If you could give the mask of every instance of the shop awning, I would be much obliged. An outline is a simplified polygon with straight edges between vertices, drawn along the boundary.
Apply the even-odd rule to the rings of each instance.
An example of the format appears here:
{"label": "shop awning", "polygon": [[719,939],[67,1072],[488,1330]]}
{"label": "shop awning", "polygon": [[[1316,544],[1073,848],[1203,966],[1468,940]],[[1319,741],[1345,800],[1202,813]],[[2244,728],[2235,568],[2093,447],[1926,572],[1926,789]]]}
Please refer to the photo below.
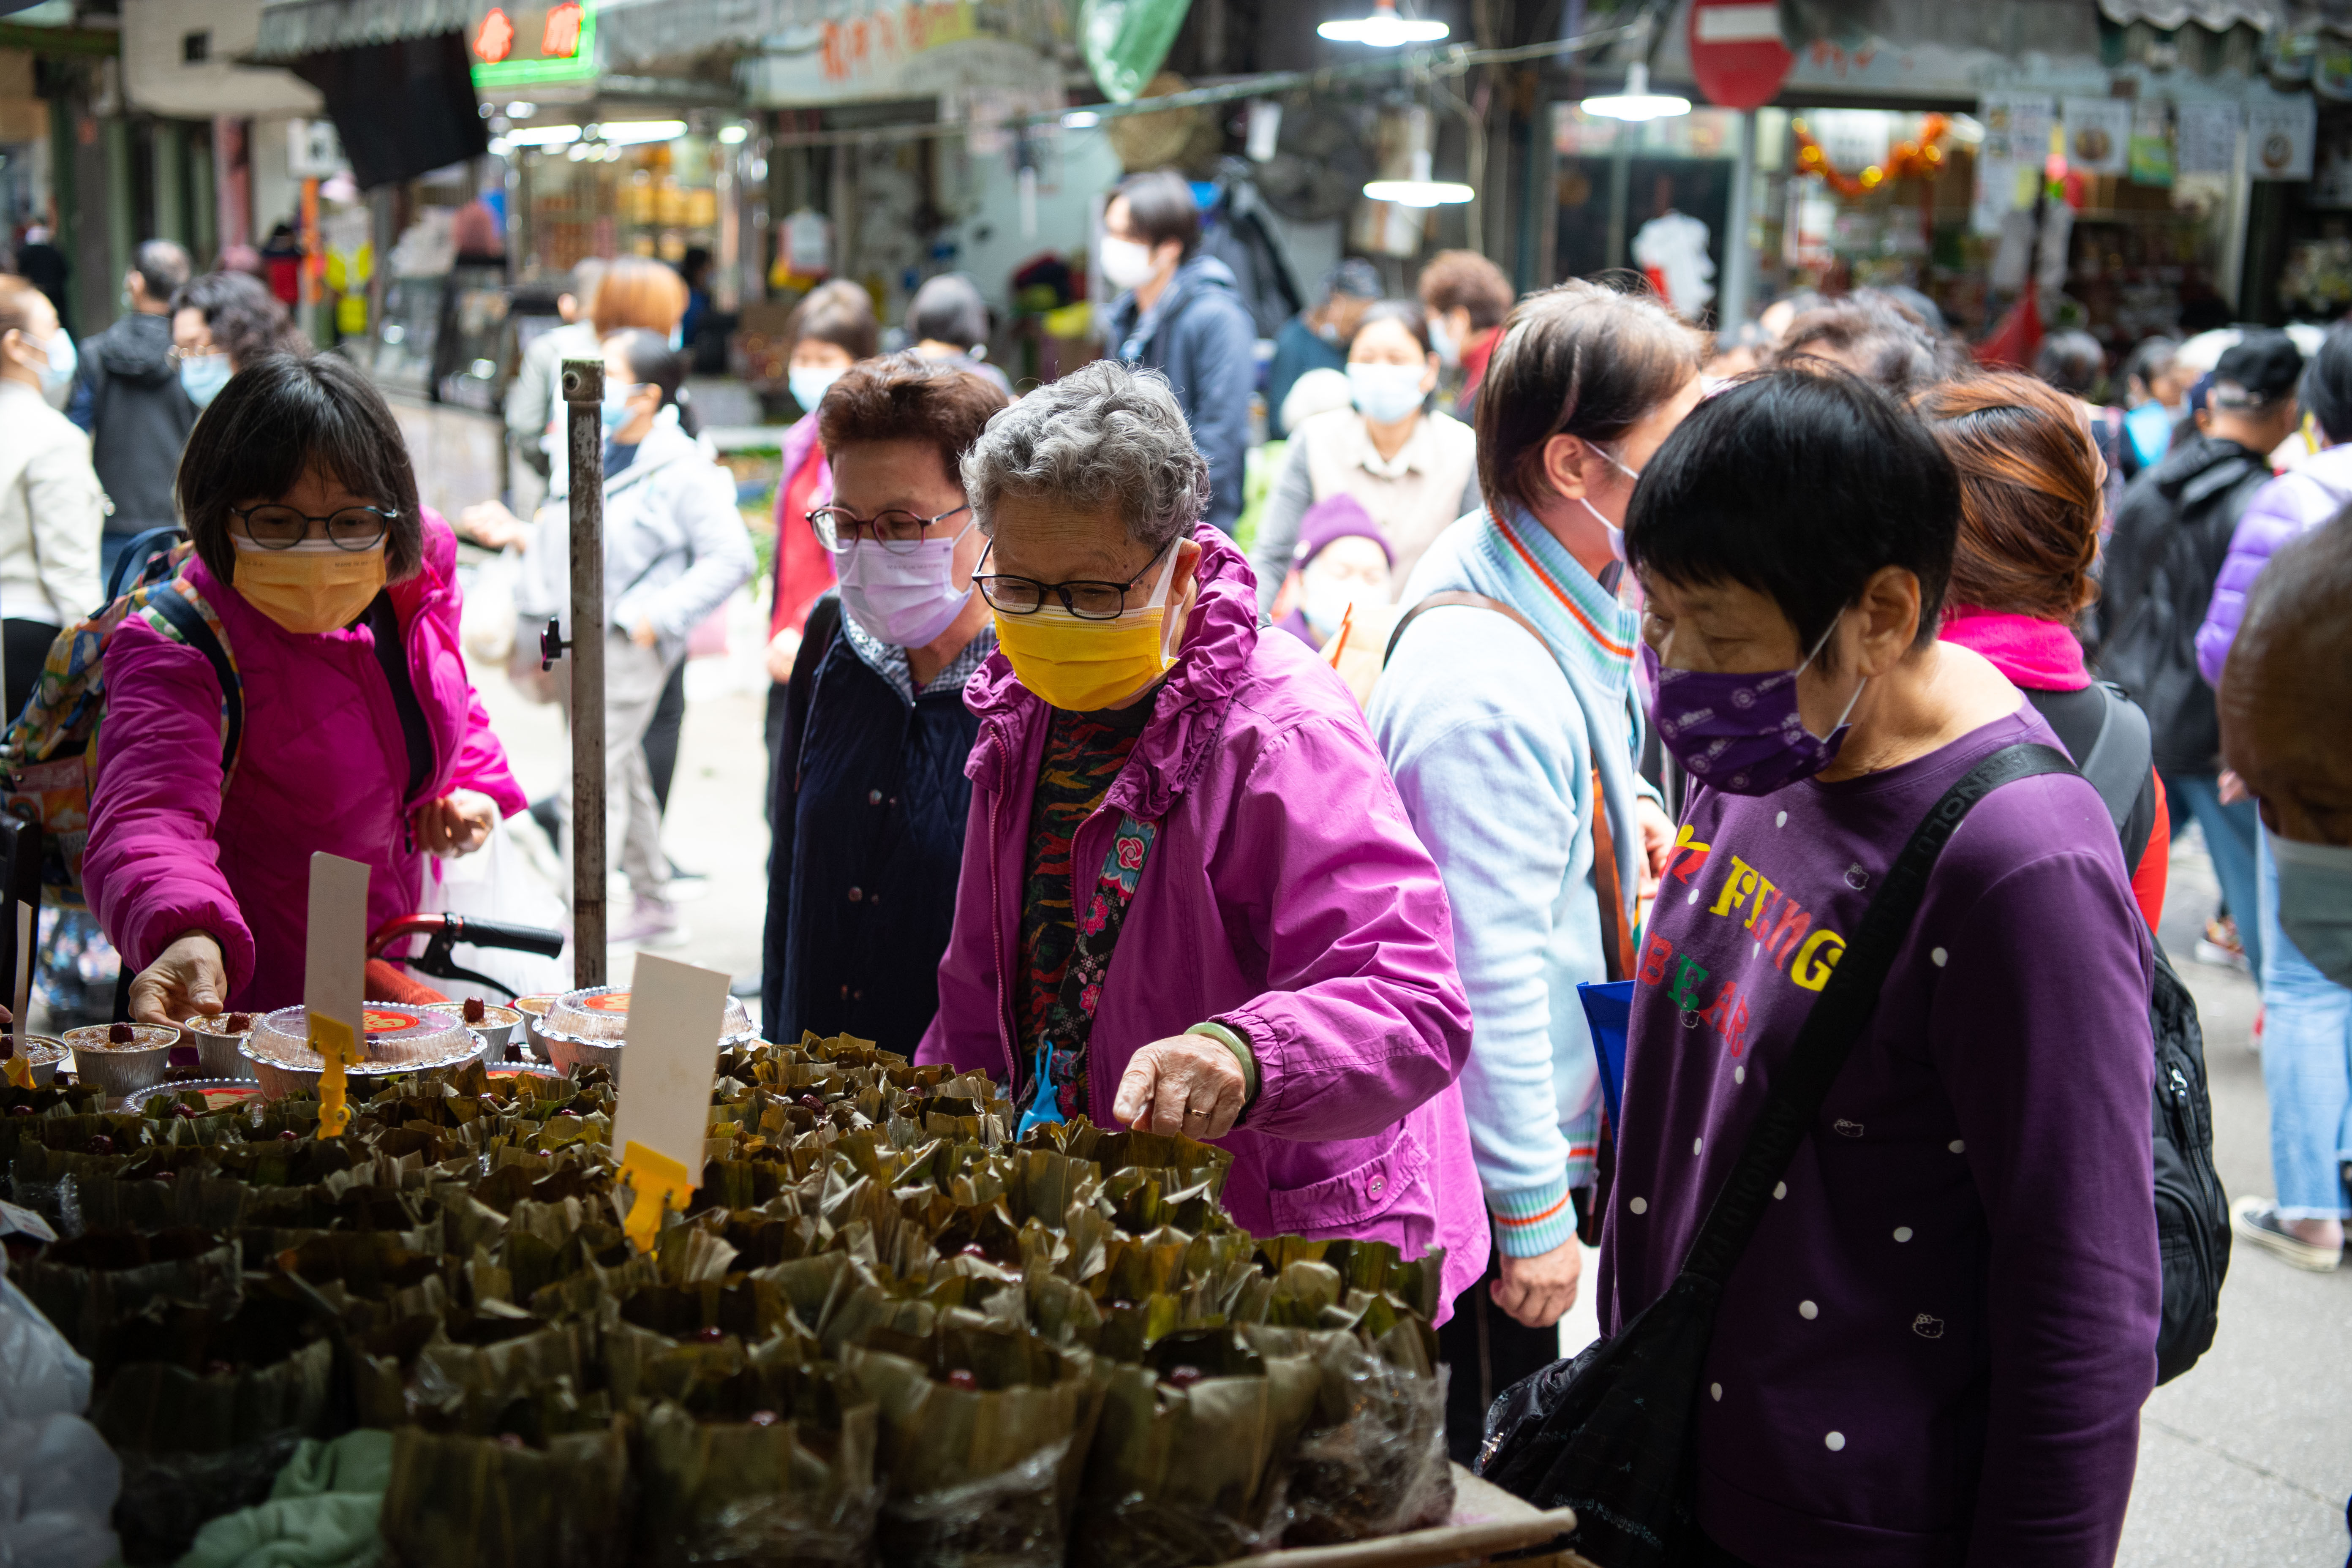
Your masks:
{"label": "shop awning", "polygon": [[257,63],[282,64],[321,52],[467,31],[477,9],[475,0],[271,0],[261,6],[257,41],[249,58]]}
{"label": "shop awning", "polygon": [[2165,32],[2192,24],[2220,33],[2241,24],[2266,33],[2288,26],[2293,8],[2284,0],[2099,0],[2099,11],[2109,20],[2123,26],[2141,22]]}

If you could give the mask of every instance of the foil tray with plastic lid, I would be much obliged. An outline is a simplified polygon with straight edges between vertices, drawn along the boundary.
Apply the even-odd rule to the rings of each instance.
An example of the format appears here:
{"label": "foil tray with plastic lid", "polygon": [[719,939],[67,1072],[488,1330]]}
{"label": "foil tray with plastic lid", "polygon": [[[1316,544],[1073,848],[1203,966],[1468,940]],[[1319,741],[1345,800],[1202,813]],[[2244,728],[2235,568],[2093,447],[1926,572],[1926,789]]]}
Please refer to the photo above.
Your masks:
{"label": "foil tray with plastic lid", "polygon": [[[627,989],[602,986],[564,993],[549,1007],[536,1032],[551,1063],[564,1073],[589,1066],[604,1067],[618,1076],[624,1053],[631,994]],[[758,1037],[741,1001],[730,995],[726,1000],[718,1042],[721,1047],[748,1044]]]}
{"label": "foil tray with plastic lid", "polygon": [[[483,1058],[488,1047],[486,1038],[467,1027],[455,1012],[373,1001],[365,1005],[363,1060],[346,1068],[349,1077],[366,1079],[407,1074],[441,1076]],[[240,1051],[270,1100],[315,1091],[325,1063],[309,1045],[307,1009],[299,1005],[278,1009],[257,1018]]]}

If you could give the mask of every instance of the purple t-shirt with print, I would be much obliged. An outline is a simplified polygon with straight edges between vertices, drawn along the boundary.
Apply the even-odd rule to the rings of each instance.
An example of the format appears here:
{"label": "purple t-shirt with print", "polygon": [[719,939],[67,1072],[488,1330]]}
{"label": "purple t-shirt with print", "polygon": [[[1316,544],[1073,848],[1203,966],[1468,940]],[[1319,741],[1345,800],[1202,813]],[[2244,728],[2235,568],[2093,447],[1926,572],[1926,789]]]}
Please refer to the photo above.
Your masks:
{"label": "purple t-shirt with print", "polygon": [[[2138,1410],[2153,1384],[2160,1288],[2151,1176],[2150,955],[2109,818],[2091,785],[2068,773],[2007,784],[1978,804],[1946,847],[1873,1016],[1731,1279],[1719,1310],[1696,1415],[1700,1522],[1721,1547],[1764,1568],[2110,1564],[2135,1467]],[[1893,859],[1942,792],[2000,745],[2057,740],[2028,706],[1921,759],[1847,781],[1804,780],[1761,798],[1696,791],[1639,954],[1622,1131],[1598,1286],[1602,1326],[1612,1333],[1664,1292],[1740,1149],[1768,1086]]]}

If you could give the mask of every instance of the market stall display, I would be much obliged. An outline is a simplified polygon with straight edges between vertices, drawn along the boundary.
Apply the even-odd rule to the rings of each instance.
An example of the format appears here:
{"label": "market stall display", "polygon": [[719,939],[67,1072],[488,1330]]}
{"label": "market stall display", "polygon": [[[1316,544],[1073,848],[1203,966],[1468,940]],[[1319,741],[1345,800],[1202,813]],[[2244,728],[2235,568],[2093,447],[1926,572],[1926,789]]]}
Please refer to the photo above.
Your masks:
{"label": "market stall display", "polygon": [[[1013,1142],[1011,1103],[988,1077],[915,1065],[847,1037],[778,1047],[745,1037],[719,1052],[699,1189],[640,1252],[623,1237],[629,1194],[612,1166],[613,1075],[459,1067],[390,1077],[354,1068],[346,1134],[319,1138],[317,1100],[232,1084],[156,1089],[112,1113],[89,1088],[0,1089],[0,1144],[17,1202],[47,1218],[59,1240],[10,1239],[10,1275],[96,1368],[90,1418],[121,1458],[124,1562],[173,1561],[205,1524],[288,1493],[294,1456],[361,1427],[391,1432],[380,1523],[390,1563],[455,1567],[646,1563],[1208,1563],[1272,1548],[1360,1541],[1447,1521],[1454,1489],[1443,1439],[1444,1371],[1433,1360],[1438,1257],[1405,1260],[1386,1244],[1249,1236],[1218,1206],[1229,1154],[1186,1140],[1067,1122]],[[439,1062],[464,1021],[438,1014],[369,1035],[370,1047]],[[278,1063],[299,1049],[299,1008],[256,1020],[248,1053]],[[1566,1528],[1534,1518],[1509,1545]]]}
{"label": "market stall display", "polygon": [[[346,1068],[354,1079],[383,1079],[393,1076],[441,1071],[482,1058],[488,1043],[449,1011],[370,1002],[365,1011],[363,1059]],[[299,1005],[278,1009],[257,1018],[239,1054],[251,1065],[265,1091],[273,1098],[315,1090],[325,1064],[310,1045],[307,1009]]]}
{"label": "market stall display", "polygon": [[[547,1059],[560,1070],[568,1071],[585,1067],[605,1068],[618,1077],[625,1056],[631,994],[626,988],[593,986],[559,994],[548,1007],[534,1029]],[[721,1046],[743,1045],[757,1039],[742,1003],[730,995],[727,1000],[720,1035]]]}

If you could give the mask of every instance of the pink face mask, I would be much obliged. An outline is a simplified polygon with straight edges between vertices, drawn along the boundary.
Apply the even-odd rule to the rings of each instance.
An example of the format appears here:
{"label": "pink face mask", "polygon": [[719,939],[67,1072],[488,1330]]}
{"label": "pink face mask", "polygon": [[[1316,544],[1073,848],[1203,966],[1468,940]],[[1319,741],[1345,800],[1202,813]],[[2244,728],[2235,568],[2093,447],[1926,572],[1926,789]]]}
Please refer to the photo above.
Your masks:
{"label": "pink face mask", "polygon": [[1654,695],[1649,710],[1662,742],[1693,777],[1711,788],[1744,795],[1764,795],[1820,772],[1837,757],[1848,731],[1846,721],[1861,693],[1860,684],[1828,737],[1816,737],[1805,729],[1797,703],[1796,681],[1836,629],[1834,621],[1802,663],[1793,670],[1757,674],[1682,670],[1662,666],[1654,648],[1645,642],[1640,653]]}

